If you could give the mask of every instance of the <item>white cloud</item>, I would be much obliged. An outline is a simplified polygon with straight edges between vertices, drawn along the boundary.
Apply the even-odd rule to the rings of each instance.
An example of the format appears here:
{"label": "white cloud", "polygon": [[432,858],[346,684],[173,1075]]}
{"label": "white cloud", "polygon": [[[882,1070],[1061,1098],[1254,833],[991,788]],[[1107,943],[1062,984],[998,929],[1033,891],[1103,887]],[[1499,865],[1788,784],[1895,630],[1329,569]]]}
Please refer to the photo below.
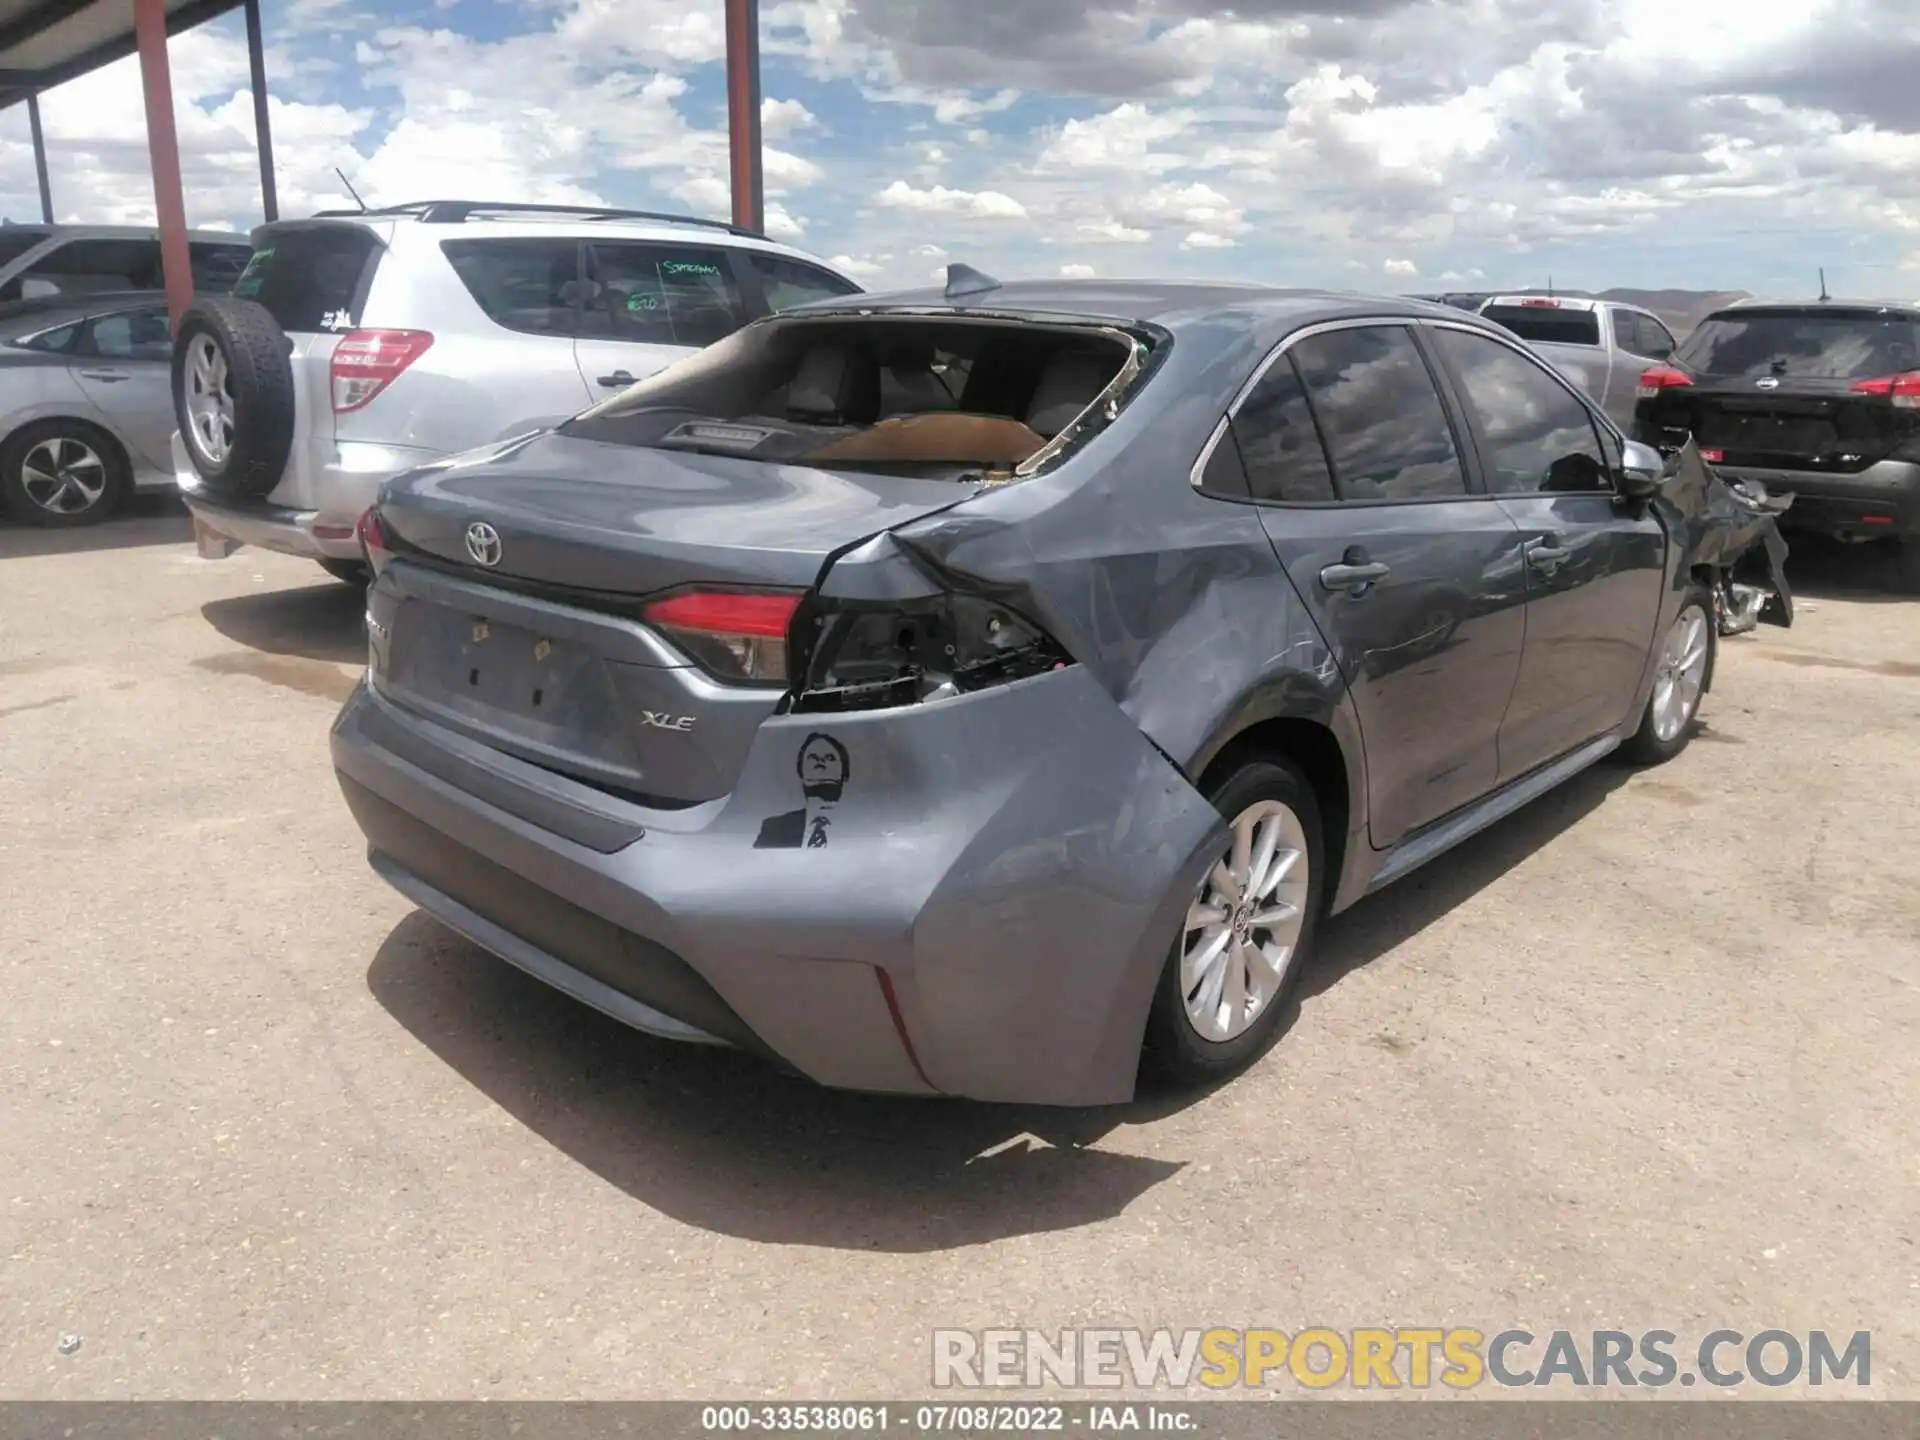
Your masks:
{"label": "white cloud", "polygon": [[1059,273],[1061,277],[1071,279],[1094,278],[1097,273],[1093,266],[1081,263],[1071,263],[1060,266]]}
{"label": "white cloud", "polygon": [[1077,233],[1081,239],[1096,243],[1144,243],[1151,239],[1151,232],[1145,229],[1127,226],[1115,220],[1108,219],[1079,225]]}
{"label": "white cloud", "polygon": [[1419,273],[1418,265],[1414,261],[1406,259],[1389,259],[1384,262],[1383,271],[1390,278],[1415,278]]}
{"label": "white cloud", "polygon": [[873,260],[846,254],[833,256],[829,263],[836,269],[854,279],[861,280],[869,279],[883,272],[884,266]]}
{"label": "white cloud", "polygon": [[818,164],[797,155],[771,147],[762,145],[763,184],[771,190],[812,185],[824,178],[825,172]]}
{"label": "white cloud", "polygon": [[911,253],[917,257],[932,259],[945,259],[949,252],[937,244],[923,243],[912,248]]}
{"label": "white cloud", "polygon": [[799,132],[815,128],[818,124],[817,116],[801,101],[764,98],[761,107],[761,124],[763,139],[783,138]]}
{"label": "white cloud", "polygon": [[792,215],[780,204],[770,202],[765,205],[765,233],[769,239],[789,243],[797,241],[805,235],[806,223],[803,218]]}
{"label": "white cloud", "polygon": [[1180,248],[1184,250],[1234,248],[1238,242],[1230,237],[1203,230],[1196,230],[1187,234],[1181,242]]}
{"label": "white cloud", "polygon": [[1192,126],[1192,117],[1185,111],[1156,112],[1144,105],[1130,102],[1085,120],[1069,119],[1047,145],[1038,160],[1041,170],[1077,170],[1100,167],[1122,168],[1137,173],[1158,174],[1191,163],[1180,154],[1156,150],[1155,146],[1184,134]]}
{"label": "white cloud", "polygon": [[1019,201],[1001,192],[991,190],[969,191],[937,186],[919,190],[896,178],[876,198],[881,205],[916,213],[954,216],[967,219],[1002,220],[1025,218],[1027,211]]}

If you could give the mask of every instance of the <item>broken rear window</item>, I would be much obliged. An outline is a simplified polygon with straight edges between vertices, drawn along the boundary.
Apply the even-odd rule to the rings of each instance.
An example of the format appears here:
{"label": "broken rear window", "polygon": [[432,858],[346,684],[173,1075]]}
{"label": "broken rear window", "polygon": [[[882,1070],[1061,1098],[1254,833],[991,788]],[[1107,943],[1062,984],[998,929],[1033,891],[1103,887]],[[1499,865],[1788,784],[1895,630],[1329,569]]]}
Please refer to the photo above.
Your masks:
{"label": "broken rear window", "polygon": [[1872,378],[1920,367],[1920,325],[1910,316],[1888,311],[1843,309],[1829,305],[1818,308],[1747,309],[1722,313],[1707,319],[1676,354],[1675,360],[1697,376],[1771,376],[1847,380]]}
{"label": "broken rear window", "polygon": [[1114,328],[967,317],[792,316],[756,324],[604,402],[563,426],[564,433],[611,443],[741,456],[758,460],[951,478],[1007,478],[1030,472],[1066,446],[1077,421],[1102,397],[1119,404],[1145,356],[1144,341]]}

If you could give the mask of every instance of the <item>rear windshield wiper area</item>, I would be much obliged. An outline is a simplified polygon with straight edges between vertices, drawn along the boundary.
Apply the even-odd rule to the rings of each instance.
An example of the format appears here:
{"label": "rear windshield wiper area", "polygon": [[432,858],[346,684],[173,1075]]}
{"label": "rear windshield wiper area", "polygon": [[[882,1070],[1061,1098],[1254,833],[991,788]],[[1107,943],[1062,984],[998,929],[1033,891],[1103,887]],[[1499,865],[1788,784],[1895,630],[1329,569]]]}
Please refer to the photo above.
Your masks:
{"label": "rear windshield wiper area", "polygon": [[1148,376],[1148,360],[1160,338],[1099,323],[945,314],[865,313],[777,316],[749,327],[567,422],[561,433],[613,444],[913,476],[984,480],[1022,478],[1068,452],[1117,417]]}

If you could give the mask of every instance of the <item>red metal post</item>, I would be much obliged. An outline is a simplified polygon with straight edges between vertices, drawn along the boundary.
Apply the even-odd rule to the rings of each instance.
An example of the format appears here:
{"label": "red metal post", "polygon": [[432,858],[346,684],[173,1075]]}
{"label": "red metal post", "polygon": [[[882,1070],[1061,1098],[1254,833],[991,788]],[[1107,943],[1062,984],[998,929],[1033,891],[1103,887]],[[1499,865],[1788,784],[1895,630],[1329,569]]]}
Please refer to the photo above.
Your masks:
{"label": "red metal post", "polygon": [[149,151],[169,313],[175,323],[194,295],[168,59],[165,0],[133,0],[137,44],[143,80]]}
{"label": "red metal post", "polygon": [[758,0],[726,0],[727,87],[729,119],[732,224],[756,233],[764,233]]}

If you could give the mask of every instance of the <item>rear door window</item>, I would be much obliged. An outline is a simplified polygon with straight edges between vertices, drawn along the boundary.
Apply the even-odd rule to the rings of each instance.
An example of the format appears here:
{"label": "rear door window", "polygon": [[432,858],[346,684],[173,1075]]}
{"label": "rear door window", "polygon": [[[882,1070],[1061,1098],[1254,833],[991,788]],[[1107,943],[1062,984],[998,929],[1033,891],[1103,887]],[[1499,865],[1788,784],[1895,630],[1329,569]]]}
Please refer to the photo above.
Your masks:
{"label": "rear door window", "polygon": [[714,249],[638,243],[605,243],[589,245],[586,333],[603,339],[701,348],[728,336],[746,322],[745,309],[725,253]]}
{"label": "rear door window", "polygon": [[1282,354],[1267,370],[1234,414],[1231,427],[1252,498],[1291,503],[1324,503],[1336,500],[1331,470],[1299,375],[1290,356]]}
{"label": "rear door window", "polygon": [[834,274],[804,263],[756,251],[746,251],[745,255],[760,284],[769,309],[779,311],[814,301],[858,293],[858,287]]}
{"label": "rear door window", "polygon": [[1697,376],[1777,377],[1831,380],[1872,379],[1920,367],[1920,322],[1896,312],[1823,308],[1819,310],[1774,310],[1725,313],[1706,319],[1675,355],[1675,361]]}
{"label": "rear door window", "polygon": [[1460,382],[1460,389],[1480,428],[1487,488],[1494,493],[1577,492],[1610,491],[1611,484],[1591,414],[1566,386],[1537,364],[1497,341],[1455,330],[1435,330],[1437,344]]}
{"label": "rear door window", "polygon": [[212,242],[192,242],[190,246],[190,263],[195,292],[214,294],[225,294],[230,292],[251,259],[251,247],[245,244],[224,245]]}
{"label": "rear door window", "polygon": [[1599,317],[1593,310],[1556,308],[1543,303],[1538,305],[1518,305],[1490,306],[1481,312],[1484,317],[1528,342],[1591,346],[1598,347],[1600,343]]}
{"label": "rear door window", "polygon": [[445,241],[441,248],[471,295],[493,322],[519,332],[572,337],[580,332],[580,245],[571,239],[539,237],[523,239]]}
{"label": "rear door window", "polygon": [[284,330],[293,333],[354,329],[381,242],[372,231],[358,224],[343,223],[268,231],[261,238],[232,292],[236,297],[255,300],[268,310]]}
{"label": "rear door window", "polygon": [[1410,332],[1403,326],[1371,326],[1334,331],[1308,338],[1290,349],[1325,438],[1340,499],[1349,503],[1440,500],[1466,495],[1465,477],[1453,434],[1433,378]]}
{"label": "rear door window", "polygon": [[80,348],[81,353],[117,360],[169,362],[171,357],[171,331],[166,308],[156,306],[99,317],[93,321]]}

